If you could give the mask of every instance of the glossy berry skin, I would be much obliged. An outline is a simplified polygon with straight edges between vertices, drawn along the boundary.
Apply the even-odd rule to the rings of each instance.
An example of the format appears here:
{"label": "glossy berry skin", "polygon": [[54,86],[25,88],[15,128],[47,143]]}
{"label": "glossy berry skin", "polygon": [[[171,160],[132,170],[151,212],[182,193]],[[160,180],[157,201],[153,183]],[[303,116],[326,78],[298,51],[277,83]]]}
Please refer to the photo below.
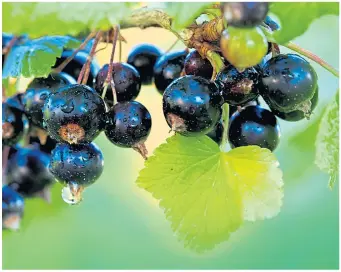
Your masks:
{"label": "glossy berry skin", "polygon": [[10,216],[17,216],[22,217],[24,209],[24,201],[23,197],[10,187],[6,185],[2,187],[2,216],[3,228],[7,228],[6,227],[4,223]]}
{"label": "glossy berry skin", "polygon": [[261,147],[266,148],[272,151],[276,148],[279,142],[280,136],[280,129],[276,119],[275,115],[271,112],[258,106],[248,106],[240,112],[235,112],[230,119],[228,135],[228,139],[232,147],[235,148],[241,146],[256,145]]}
{"label": "glossy berry skin", "polygon": [[215,83],[201,77],[189,76],[185,76],[176,80],[168,86],[163,96],[163,109],[164,115],[168,124],[174,131],[187,136],[192,136],[205,135],[213,129],[220,119],[221,115],[222,98],[220,95],[218,86]]}
{"label": "glossy berry skin", "polygon": [[[113,63],[113,69],[112,76],[115,86],[116,93],[118,102],[129,101],[134,100],[138,95],[140,91],[141,87],[141,80],[140,76],[138,72],[134,67],[129,64],[125,63]],[[103,91],[103,85],[106,79],[108,72],[109,64],[105,64],[100,70],[96,77],[95,88],[96,92],[101,96]],[[105,98],[107,103],[112,104],[113,102],[113,95],[112,90],[110,85],[109,85],[106,92]]]}
{"label": "glossy berry skin", "polygon": [[52,73],[46,78],[35,78],[29,85],[26,91],[23,95],[22,100],[23,106],[24,104],[24,109],[27,114],[28,118],[33,125],[42,129],[44,128],[43,121],[43,114],[42,110],[47,97],[61,87],[66,85],[75,84],[76,82],[70,75],[63,73],[57,73],[59,74]]}
{"label": "glossy berry skin", "polygon": [[239,28],[251,28],[260,24],[265,19],[268,12],[269,7],[267,2],[230,2],[222,4],[222,9],[223,13],[228,25],[230,25]]}
{"label": "glossy berry skin", "polygon": [[90,142],[95,139],[104,127],[105,120],[104,119],[106,108],[105,104],[101,97],[91,88],[85,85],[75,84],[62,87],[48,97],[43,107],[44,121],[49,135],[55,140],[61,142],[73,144],[86,143]]}
{"label": "glossy berry skin", "polygon": [[262,82],[264,87],[263,88],[261,94],[272,109],[281,112],[290,112],[296,110],[301,110],[305,113],[309,113],[311,111],[310,107],[304,109],[304,104],[313,97],[317,87],[317,75],[314,69],[308,62],[298,55],[294,54],[289,54],[285,55],[279,55],[269,60],[263,68]]}
{"label": "glossy berry skin", "polygon": [[268,26],[269,26],[272,31],[274,31],[279,30],[280,26],[273,20],[272,19],[271,17],[267,16],[266,17],[264,20],[264,23]]}
{"label": "glossy berry skin", "polygon": [[154,82],[157,89],[162,95],[165,90],[172,81],[180,77],[184,66],[184,62],[188,52],[186,50],[177,51],[165,54],[158,59],[154,66]]}
{"label": "glossy berry skin", "polygon": [[7,172],[7,184],[16,191],[24,196],[32,196],[54,182],[54,179],[50,172],[49,173],[48,166],[50,161],[50,157],[45,153],[33,147],[31,148],[19,148],[17,152],[13,154],[8,163]]}
{"label": "glossy berry skin", "polygon": [[[295,110],[291,112],[283,113],[285,112],[279,112],[275,110],[272,110],[273,113],[278,117],[286,121],[294,122],[299,121],[306,118],[305,114],[301,111],[299,110]],[[313,97],[310,101],[311,103],[311,111],[312,111],[316,108],[318,101],[318,87]]]}
{"label": "glossy berry skin", "polygon": [[[63,71],[64,72],[70,75],[77,81],[78,78],[81,70],[83,66],[86,62],[87,61],[88,53],[83,51],[79,51],[76,55],[71,62],[67,64]],[[100,67],[96,60],[93,59],[90,65],[90,71],[88,79],[86,84],[90,86],[92,86],[95,78],[100,69]],[[64,50],[61,57],[56,59],[56,64],[52,67],[54,68],[58,67],[62,62],[72,55],[73,51],[71,50]]]}
{"label": "glossy berry skin", "polygon": [[23,117],[24,117],[22,112],[16,108],[10,106],[6,103],[2,103],[2,144],[5,145],[10,146],[16,144],[22,137],[25,131],[25,122]]}
{"label": "glossy berry skin", "polygon": [[103,171],[104,164],[104,160],[103,155],[101,151],[94,143],[86,144],[75,145],[61,144],[60,142],[52,152],[51,157],[51,162],[49,166],[49,169],[56,179],[61,183],[66,184],[71,183],[75,183],[79,185],[86,186],[90,185],[96,181],[99,178]]}
{"label": "glossy berry skin", "polygon": [[184,64],[184,68],[186,75],[192,75],[199,76],[203,77],[207,79],[211,79],[213,71],[213,68],[211,64],[208,60],[209,59],[203,59],[197,50],[192,50],[186,57]]}
{"label": "glossy berry skin", "polygon": [[260,103],[258,99],[254,100],[248,102],[244,104],[239,105],[237,106],[229,105],[229,114],[230,118],[237,110],[238,112],[238,106],[241,106],[239,107],[244,108],[250,106],[255,106],[260,105]]}
{"label": "glossy berry skin", "polygon": [[152,124],[151,116],[148,110],[140,103],[136,101],[128,102],[119,103],[115,104],[107,114],[107,122],[105,133],[108,139],[114,144],[121,147],[133,147],[138,144],[144,142],[147,138],[150,132]]}
{"label": "glossy berry skin", "polygon": [[163,53],[160,49],[153,45],[149,44],[140,44],[132,49],[128,56],[127,63],[131,65],[136,68],[140,75],[141,79],[141,83],[144,85],[148,85],[152,83],[153,79],[153,68],[157,60]]}
{"label": "glossy berry skin", "polygon": [[248,102],[257,98],[259,94],[259,90],[261,79],[259,74],[257,70],[253,67],[247,68],[242,72],[240,72],[234,67],[231,65],[224,68],[216,77],[216,82],[220,87],[221,93],[224,99],[224,101],[231,105],[240,105]]}
{"label": "glossy berry skin", "polygon": [[50,155],[52,151],[56,146],[57,145],[57,141],[56,141],[49,136],[47,136],[46,142],[45,144],[41,144],[39,139],[40,138],[31,136],[29,139],[29,144],[35,145],[38,148],[43,152]]}
{"label": "glossy berry skin", "polygon": [[223,56],[235,67],[241,69],[252,67],[260,63],[263,58],[266,54],[268,49],[268,43],[266,38],[264,34],[261,29],[257,27],[250,29],[241,29],[232,27],[228,27],[228,29],[224,30],[221,37],[220,42],[220,47],[222,51]]}
{"label": "glossy berry skin", "polygon": [[209,137],[219,145],[221,145],[222,141],[222,138],[224,130],[223,122],[221,121],[219,121],[216,126],[215,126],[213,130],[212,129],[209,133],[205,134]]}

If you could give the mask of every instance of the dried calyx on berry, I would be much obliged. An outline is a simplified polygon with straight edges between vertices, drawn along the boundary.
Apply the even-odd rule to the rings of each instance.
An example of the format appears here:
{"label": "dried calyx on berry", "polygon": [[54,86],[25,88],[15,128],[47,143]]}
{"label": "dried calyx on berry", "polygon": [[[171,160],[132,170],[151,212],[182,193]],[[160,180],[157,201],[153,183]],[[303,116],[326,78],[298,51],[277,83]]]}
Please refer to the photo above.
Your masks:
{"label": "dried calyx on berry", "polygon": [[24,207],[24,201],[23,197],[16,192],[16,191],[9,187],[9,186],[6,185],[2,187],[2,229],[18,230],[20,226],[20,221],[23,215]]}
{"label": "dried calyx on berry", "polygon": [[220,94],[218,86],[215,83],[201,77],[189,76],[185,76],[176,80],[168,86],[163,96],[163,109],[164,115],[169,126],[172,130],[186,136],[193,136],[204,135],[212,130],[216,125],[220,119],[221,115],[221,107],[223,100]]}
{"label": "dried calyx on berry", "polygon": [[71,144],[88,143],[94,140],[99,134],[104,127],[105,121],[104,119],[106,110],[105,104],[102,98],[91,88],[85,85],[75,84],[60,88],[48,97],[44,105],[43,111],[46,128],[50,136],[54,139],[58,141]]}

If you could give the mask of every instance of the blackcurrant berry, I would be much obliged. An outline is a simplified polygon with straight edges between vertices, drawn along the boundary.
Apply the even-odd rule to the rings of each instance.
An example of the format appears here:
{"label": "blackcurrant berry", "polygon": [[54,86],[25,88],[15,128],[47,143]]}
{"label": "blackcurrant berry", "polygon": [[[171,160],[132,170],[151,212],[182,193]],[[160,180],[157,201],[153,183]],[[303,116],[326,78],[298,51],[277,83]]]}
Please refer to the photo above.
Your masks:
{"label": "blackcurrant berry", "polygon": [[45,125],[50,136],[54,139],[61,142],[66,142],[71,144],[88,143],[95,139],[104,127],[105,121],[104,119],[106,110],[105,104],[101,97],[91,88],[85,85],[74,84],[60,88],[46,99],[43,110]]}
{"label": "blackcurrant berry", "polygon": [[24,208],[24,201],[23,197],[18,194],[18,193],[8,186],[6,186],[6,185],[2,187],[2,221],[3,229],[11,229],[15,230],[19,229],[19,226],[20,220],[23,214]]}
{"label": "blackcurrant berry", "polygon": [[[230,105],[229,106],[229,115],[230,117],[237,111],[249,106],[255,106],[260,105],[260,103],[258,99],[254,100],[248,102],[244,104],[238,105],[238,106]],[[238,108],[240,106],[239,110]]]}
{"label": "blackcurrant berry", "polygon": [[31,136],[29,139],[29,143],[35,145],[43,152],[48,153],[46,154],[51,154],[52,150],[56,147],[57,143],[57,141],[56,141],[49,136],[47,136],[46,141],[43,145],[39,139],[40,138]]}
{"label": "blackcurrant berry", "polygon": [[222,4],[222,8],[223,14],[226,20],[228,25],[240,28],[250,28],[259,25],[265,19],[268,12],[269,6],[268,2],[230,2]]}
{"label": "blackcurrant berry", "polygon": [[280,129],[276,119],[275,115],[271,112],[258,106],[248,106],[239,112],[235,112],[230,119],[229,129],[228,134],[228,139],[230,143],[233,148],[242,146],[255,145],[268,149],[272,151],[276,148],[279,142],[280,136]]}
{"label": "blackcurrant berry", "polygon": [[257,98],[259,94],[259,90],[261,79],[259,73],[254,67],[246,68],[243,72],[239,72],[234,66],[230,65],[231,66],[226,67],[220,72],[218,74],[216,78],[216,82],[220,87],[221,93],[223,97],[225,102],[232,105],[240,105]]}
{"label": "blackcurrant berry", "polygon": [[[79,51],[76,55],[71,62],[67,64],[63,71],[64,72],[70,75],[76,80],[77,80],[81,71],[83,66],[86,62],[89,54],[83,51]],[[88,79],[86,84],[90,86],[92,86],[95,78],[97,74],[100,69],[100,67],[96,60],[93,59],[90,66],[90,71]],[[61,57],[57,59],[55,64],[53,68],[57,67],[73,54],[73,50],[64,50]]]}
{"label": "blackcurrant berry", "polygon": [[[295,111],[284,113],[286,112],[281,112],[274,110],[272,110],[273,113],[280,118],[286,121],[290,121],[292,122],[299,121],[307,117],[305,115],[302,111],[298,110],[293,110]],[[311,111],[312,111],[316,108],[318,101],[318,88],[317,88],[313,97],[310,101],[311,103]]]}
{"label": "blackcurrant berry", "polygon": [[103,155],[100,149],[93,143],[87,144],[71,145],[59,143],[54,150],[52,150],[51,158],[51,162],[49,168],[51,172],[55,177],[58,181],[65,184],[74,182],[80,185],[87,186],[93,183],[98,179],[101,174],[103,170],[104,162]]}
{"label": "blackcurrant berry", "polygon": [[213,130],[212,129],[209,133],[205,134],[209,137],[219,145],[221,144],[222,140],[222,138],[224,130],[224,126],[222,121],[219,121],[216,126],[215,126]]}
{"label": "blackcurrant berry", "polygon": [[37,78],[32,81],[29,85],[26,91],[23,95],[22,102],[24,106],[25,111],[30,121],[33,125],[42,129],[44,128],[43,123],[43,113],[42,111],[45,101],[50,94],[54,92],[59,88],[66,85],[75,84],[76,82],[71,76],[62,72],[57,74],[53,73],[46,78]]}
{"label": "blackcurrant berry", "polygon": [[[140,76],[138,72],[134,67],[129,64],[125,63],[113,63],[112,77],[114,82],[117,98],[117,102],[130,101],[135,99],[138,95],[140,91],[141,87],[141,80]],[[105,64],[100,70],[97,75],[95,83],[95,89],[97,93],[101,96],[103,91],[103,86],[108,74],[109,64]],[[106,102],[113,105],[113,92],[109,83],[105,96]]]}
{"label": "blackcurrant berry", "polygon": [[76,204],[81,201],[84,188],[94,183],[99,178],[103,171],[104,163],[102,152],[93,142],[89,144],[70,145],[66,144],[57,144],[56,148],[52,151],[51,158],[51,162],[49,168],[51,172],[60,183],[66,185],[62,192],[62,196],[65,202],[69,204]]}
{"label": "blackcurrant berry", "polygon": [[2,144],[5,145],[10,146],[16,144],[22,137],[25,131],[25,125],[24,116],[22,112],[16,108],[10,106],[6,103],[2,103]]}
{"label": "blackcurrant berry", "polygon": [[308,62],[298,55],[294,54],[289,54],[285,55],[279,55],[269,60],[263,68],[262,82],[264,86],[260,93],[269,105],[271,109],[281,112],[290,112],[296,110],[300,110],[307,116],[309,116],[311,109],[311,105],[310,101],[314,95],[317,87],[317,75],[314,69]]}
{"label": "blackcurrant berry", "polygon": [[127,63],[135,67],[139,73],[141,78],[141,84],[146,85],[151,84],[153,80],[153,68],[157,60],[163,53],[160,49],[153,45],[149,44],[141,44],[132,49],[128,56]]}
{"label": "blackcurrant berry", "polygon": [[261,29],[258,27],[250,29],[239,29],[231,27],[228,27],[228,29],[224,30],[221,37],[220,44],[223,56],[234,66],[239,69],[243,69],[245,68],[254,66],[261,62],[262,58],[266,55],[268,47],[267,39]]}
{"label": "blackcurrant berry", "polygon": [[15,108],[24,113],[25,111],[23,103],[23,97],[24,93],[18,93],[10,97],[6,100],[7,105],[8,105],[13,108]]}
{"label": "blackcurrant berry", "polygon": [[141,103],[134,101],[130,102],[124,102],[115,104],[107,114],[107,122],[105,133],[108,139],[114,144],[121,147],[133,147],[140,143],[143,143],[147,138],[150,132],[152,124],[151,116],[149,112]]}
{"label": "blackcurrant berry", "polygon": [[36,148],[32,147],[30,148],[19,148],[17,152],[11,157],[8,163],[7,170],[7,184],[16,191],[24,196],[32,196],[42,190],[47,186],[51,185],[55,181],[48,169],[48,166],[50,162],[50,156]]}
{"label": "blackcurrant berry", "polygon": [[154,79],[155,85],[158,91],[162,94],[171,82],[181,76],[181,73],[184,67],[184,61],[186,57],[188,52],[185,50],[181,50],[183,51],[179,51],[168,53],[160,57],[155,64],[153,69],[154,73]]}
{"label": "blackcurrant berry", "polygon": [[175,131],[187,136],[205,135],[213,129],[220,119],[221,113],[222,98],[219,92],[219,88],[215,83],[201,77],[191,76],[184,76],[172,82],[165,91],[163,97],[163,109],[164,115],[169,126]]}
{"label": "blackcurrant berry", "polygon": [[211,79],[213,71],[213,68],[211,64],[208,60],[201,57],[197,50],[192,50],[187,56],[184,63],[184,68],[186,75],[192,75],[199,76],[203,77],[207,79]]}

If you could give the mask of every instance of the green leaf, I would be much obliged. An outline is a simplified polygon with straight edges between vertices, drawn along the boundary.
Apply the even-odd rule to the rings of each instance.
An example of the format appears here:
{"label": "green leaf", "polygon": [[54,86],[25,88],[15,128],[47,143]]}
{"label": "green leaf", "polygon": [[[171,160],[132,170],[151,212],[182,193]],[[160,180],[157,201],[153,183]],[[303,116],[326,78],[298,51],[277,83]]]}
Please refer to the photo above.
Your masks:
{"label": "green leaf", "polygon": [[307,2],[301,3],[295,2],[291,3],[285,2],[275,2],[270,4],[270,11],[277,16],[280,21],[280,30],[274,32],[273,38],[280,44],[284,44],[303,34],[308,28],[312,21],[324,15],[332,14],[337,16],[339,13],[339,3],[327,2]]}
{"label": "green leaf", "polygon": [[3,71],[3,78],[13,77],[17,78],[21,76],[28,78],[29,77],[46,77],[50,72],[52,66],[56,63],[56,58],[61,56],[64,47],[75,48],[79,46],[80,42],[73,38],[66,36],[47,36],[39,39],[28,41],[21,45],[13,47],[6,59]]}
{"label": "green leaf", "polygon": [[198,16],[200,16],[203,11],[213,3],[201,2],[182,3],[176,2],[167,2],[165,3],[166,7],[165,12],[173,18],[172,25],[173,29],[180,30],[188,26],[193,23]]}
{"label": "green leaf", "polygon": [[339,168],[339,100],[339,91],[336,96],[333,100],[327,107],[322,117],[317,136],[316,141],[316,153],[315,162],[318,167],[330,175],[329,187],[332,188],[337,180]]}
{"label": "green leaf", "polygon": [[237,148],[227,153],[220,152],[218,145],[206,136],[200,137],[185,137],[176,135],[167,139],[167,143],[163,144],[156,149],[153,154],[145,163],[145,168],[141,170],[137,184],[152,194],[156,199],[160,200],[159,204],[164,210],[166,217],[170,222],[173,230],[187,247],[199,252],[211,249],[216,245],[228,239],[231,233],[237,230],[245,219],[252,220],[268,218],[277,214],[281,205],[282,193],[281,189],[282,185],[281,172],[278,168],[278,163],[273,154],[268,150],[253,146]]}
{"label": "green leaf", "polygon": [[18,2],[14,3],[3,3],[3,31],[15,34],[20,34],[25,33],[32,37],[39,37],[47,34],[52,35],[76,35],[84,31],[103,29],[107,30],[114,25],[118,23],[121,19],[130,14],[132,5],[133,7],[137,3],[127,2],[118,3],[109,2],[97,3],[53,2],[39,2],[23,3]]}

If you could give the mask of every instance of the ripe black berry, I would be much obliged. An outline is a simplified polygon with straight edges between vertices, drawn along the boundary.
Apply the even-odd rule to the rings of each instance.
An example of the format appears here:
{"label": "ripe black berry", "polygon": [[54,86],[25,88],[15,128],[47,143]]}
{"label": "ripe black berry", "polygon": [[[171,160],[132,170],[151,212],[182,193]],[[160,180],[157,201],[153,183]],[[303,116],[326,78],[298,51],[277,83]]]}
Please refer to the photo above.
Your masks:
{"label": "ripe black berry", "polygon": [[62,196],[65,202],[72,204],[76,204],[80,202],[82,198],[82,193],[85,187],[94,183],[100,176],[103,171],[104,161],[101,151],[95,144],[91,143],[89,144],[70,145],[66,144],[57,144],[56,148],[52,151],[51,158],[51,162],[49,168],[51,172],[59,182],[66,185],[62,192]]}
{"label": "ripe black berry", "polygon": [[155,64],[153,69],[154,73],[154,79],[155,85],[158,91],[162,94],[171,82],[176,79],[179,78],[184,67],[184,61],[186,57],[188,52],[185,50],[181,50],[183,51],[178,51],[166,54],[160,57]]}
{"label": "ripe black berry", "polygon": [[[280,118],[286,121],[290,121],[292,122],[299,121],[307,117],[305,115],[302,111],[298,110],[297,110],[290,112],[284,113],[286,112],[281,112],[274,110],[272,110],[273,113]],[[318,88],[317,88],[313,97],[310,101],[311,103],[311,111],[312,111],[316,108],[318,101]]]}
{"label": "ripe black berry", "polygon": [[43,113],[42,111],[45,101],[50,94],[54,92],[59,88],[66,85],[75,84],[76,82],[71,76],[67,74],[62,72],[57,74],[53,73],[46,78],[35,78],[29,85],[26,91],[23,95],[22,100],[23,105],[28,118],[33,125],[43,129]]}
{"label": "ripe black berry", "polygon": [[272,109],[281,112],[290,112],[298,109],[308,116],[311,112],[311,105],[310,101],[314,95],[317,87],[317,74],[311,65],[301,57],[295,54],[288,54],[286,55],[279,55],[269,60],[265,65],[263,69],[262,82],[264,86],[261,94]]}
{"label": "ripe black berry", "polygon": [[55,177],[58,181],[65,184],[74,182],[80,185],[87,186],[93,183],[98,179],[101,174],[103,170],[104,162],[103,156],[101,150],[93,143],[87,144],[71,145],[58,143],[56,147],[52,152],[51,157],[51,162],[49,168],[51,172]]}
{"label": "ripe black berry", "polygon": [[101,98],[93,89],[85,85],[74,84],[60,88],[49,96],[46,101],[43,108],[44,120],[49,135],[54,139],[61,142],[66,142],[72,144],[85,143],[90,142],[97,137],[100,132],[104,127],[105,120],[104,119],[106,109],[104,101]]}
{"label": "ripe black berry", "polygon": [[[63,71],[64,72],[70,75],[76,80],[78,79],[81,70],[83,66],[86,62],[87,61],[88,53],[84,52],[85,51],[81,51],[76,54],[76,55],[71,62],[67,64]],[[100,67],[96,60],[93,59],[90,66],[90,71],[88,79],[86,84],[90,86],[92,86],[95,77],[100,69]],[[64,61],[69,57],[72,55],[73,51],[71,50],[64,50],[61,57],[56,59],[56,64],[52,67],[54,68],[58,67]]]}
{"label": "ripe black berry", "polygon": [[33,147],[31,148],[19,148],[17,152],[13,154],[8,163],[7,170],[7,184],[16,191],[24,196],[32,196],[36,193],[42,190],[47,186],[53,183],[54,179],[48,169],[50,158],[46,153],[42,152],[38,149]]}
{"label": "ripe black berry", "polygon": [[228,139],[230,143],[233,148],[241,146],[257,145],[263,148],[267,148],[272,151],[276,148],[279,142],[280,134],[280,129],[276,119],[275,115],[271,112],[258,106],[248,106],[238,113],[238,111],[233,114],[230,120],[228,135]]}
{"label": "ripe black berry", "polygon": [[[125,63],[114,63],[113,66],[112,76],[114,83],[118,102],[129,101],[134,100],[138,95],[140,91],[141,87],[141,81],[140,76],[138,72],[134,67],[129,64]],[[96,77],[95,88],[97,93],[102,96],[103,89],[103,85],[106,79],[108,71],[109,64],[105,64],[100,70]],[[112,90],[110,85],[109,85],[106,92],[105,99],[109,104],[113,104],[113,95]]]}
{"label": "ripe black berry", "polygon": [[228,25],[240,28],[250,28],[259,25],[265,19],[268,12],[268,2],[230,2],[222,4],[222,9],[223,13]]}
{"label": "ripe black berry", "polygon": [[184,68],[186,75],[192,75],[199,76],[203,77],[207,79],[211,79],[213,71],[213,68],[211,64],[207,59],[203,59],[197,50],[192,50],[186,57],[184,64]]}
{"label": "ripe black berry", "polygon": [[251,106],[255,106],[260,105],[260,103],[258,99],[254,100],[252,100],[244,104],[238,105],[239,106],[229,105],[229,114],[230,118],[237,110],[238,112],[238,108],[240,105],[240,110],[246,107]]}
{"label": "ripe black berry", "polygon": [[222,98],[219,93],[219,88],[215,83],[201,77],[189,76],[184,76],[171,83],[167,88],[163,96],[163,109],[164,115],[169,126],[175,131],[187,136],[205,135],[212,130],[218,122],[221,116],[221,112]]}
{"label": "ripe black berry", "polygon": [[147,138],[150,132],[152,124],[151,116],[149,112],[141,103],[134,101],[130,102],[124,102],[115,104],[107,114],[107,119],[108,123],[106,127],[105,133],[108,139],[114,144],[121,147],[133,147],[140,143],[143,143]]}
{"label": "ripe black berry", "polygon": [[222,138],[224,130],[224,126],[222,121],[219,121],[216,126],[215,126],[213,130],[212,129],[209,133],[205,134],[209,137],[219,145],[221,144],[222,140]]}
{"label": "ripe black berry", "polygon": [[145,85],[151,84],[153,80],[153,68],[158,58],[163,54],[161,50],[153,45],[149,44],[141,44],[132,49],[132,50],[128,56],[127,63],[135,67],[138,72],[139,72],[141,79],[141,83]]}
{"label": "ripe black berry", "polygon": [[259,93],[260,81],[260,76],[256,69],[252,67],[246,68],[243,72],[239,72],[236,68],[231,65],[226,68],[217,74],[216,81],[219,86],[220,84],[221,93],[225,101],[226,102],[232,105],[240,105],[249,101],[256,99]]}
{"label": "ripe black berry", "polygon": [[57,141],[56,141],[49,136],[47,136],[46,141],[44,144],[41,143],[38,137],[33,137],[32,135],[29,139],[29,143],[35,145],[43,152],[48,153],[46,154],[51,154],[52,150],[56,147],[57,143]]}
{"label": "ripe black berry", "polygon": [[22,112],[16,108],[10,106],[6,103],[2,103],[2,144],[10,146],[15,144],[20,140],[24,133],[25,128],[25,124],[24,117]]}
{"label": "ripe black berry", "polygon": [[23,214],[24,208],[24,199],[18,193],[8,186],[6,186],[6,185],[2,187],[2,221],[3,229],[11,229],[15,230],[19,229],[19,226],[20,220]]}

